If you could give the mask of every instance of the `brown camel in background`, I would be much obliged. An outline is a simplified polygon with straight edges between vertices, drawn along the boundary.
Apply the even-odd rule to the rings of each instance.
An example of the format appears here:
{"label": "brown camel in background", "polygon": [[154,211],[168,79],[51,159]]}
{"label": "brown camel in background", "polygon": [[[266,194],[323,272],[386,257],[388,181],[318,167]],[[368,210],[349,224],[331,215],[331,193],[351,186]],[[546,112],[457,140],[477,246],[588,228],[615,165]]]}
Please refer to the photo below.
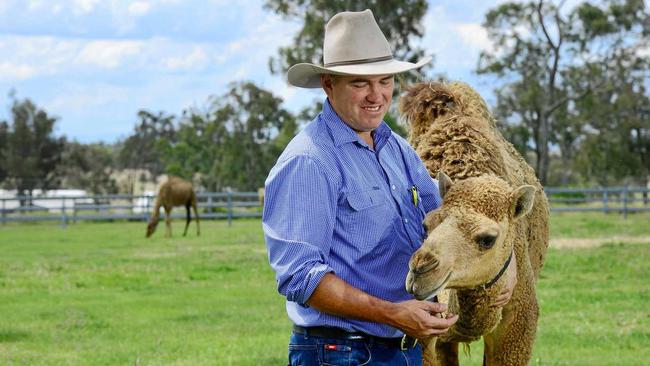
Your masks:
{"label": "brown camel in background", "polygon": [[187,220],[183,236],[186,235],[191,219],[190,210],[190,206],[193,208],[196,219],[197,231],[197,236],[200,235],[199,218],[197,208],[197,204],[196,195],[192,186],[192,183],[177,177],[169,177],[167,181],[161,185],[159,192],[156,198],[152,216],[147,228],[146,237],[150,237],[156,229],[159,219],[159,211],[161,206],[164,207],[166,219],[166,230],[165,237],[171,237],[171,211],[174,206],[185,206],[187,214]]}

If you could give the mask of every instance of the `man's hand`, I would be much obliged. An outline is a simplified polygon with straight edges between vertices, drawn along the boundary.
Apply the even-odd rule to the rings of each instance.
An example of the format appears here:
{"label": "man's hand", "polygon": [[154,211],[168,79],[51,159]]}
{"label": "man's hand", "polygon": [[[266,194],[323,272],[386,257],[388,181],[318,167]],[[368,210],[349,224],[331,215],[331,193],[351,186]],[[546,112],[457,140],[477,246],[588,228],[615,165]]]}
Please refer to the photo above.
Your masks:
{"label": "man's hand", "polygon": [[499,307],[503,306],[507,304],[511,298],[515,288],[517,281],[516,255],[513,252],[512,259],[506,272],[506,279],[504,287],[495,300],[491,305],[493,307]]}
{"label": "man's hand", "polygon": [[458,315],[448,314],[446,318],[441,317],[439,314],[447,310],[446,304],[436,303],[426,301],[410,300],[395,304],[397,309],[393,318],[394,324],[391,324],[400,329],[408,335],[418,339],[422,339],[447,332],[452,325],[458,320]]}
{"label": "man's hand", "polygon": [[444,333],[457,321],[458,315],[448,314],[445,319],[439,315],[447,309],[447,305],[425,301],[412,300],[396,303],[391,302],[374,297],[350,285],[332,273],[327,273],[316,288],[307,303],[320,311],[341,317],[358,319],[387,324],[399,329],[410,336],[420,339]]}

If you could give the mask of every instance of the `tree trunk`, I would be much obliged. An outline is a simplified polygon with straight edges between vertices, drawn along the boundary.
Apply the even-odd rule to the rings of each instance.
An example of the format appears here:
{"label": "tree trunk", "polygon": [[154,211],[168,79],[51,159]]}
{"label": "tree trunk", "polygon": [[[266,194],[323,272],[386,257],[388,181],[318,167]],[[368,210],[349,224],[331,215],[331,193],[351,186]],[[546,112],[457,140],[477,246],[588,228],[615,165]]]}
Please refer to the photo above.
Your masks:
{"label": "tree trunk", "polygon": [[549,160],[548,144],[550,131],[549,130],[549,120],[547,116],[540,116],[539,120],[539,134],[538,141],[536,141],[538,155],[537,158],[537,172],[538,178],[542,185],[546,185],[548,176]]}

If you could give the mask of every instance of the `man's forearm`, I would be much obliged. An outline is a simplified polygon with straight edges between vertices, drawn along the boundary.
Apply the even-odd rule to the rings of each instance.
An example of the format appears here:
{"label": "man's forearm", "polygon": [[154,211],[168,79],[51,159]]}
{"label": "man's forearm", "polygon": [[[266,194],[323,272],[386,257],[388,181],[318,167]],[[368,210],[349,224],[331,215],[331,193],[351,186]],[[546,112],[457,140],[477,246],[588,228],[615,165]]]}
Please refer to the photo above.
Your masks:
{"label": "man's forearm", "polygon": [[351,318],[380,323],[389,323],[391,316],[396,310],[396,305],[392,303],[378,298],[364,292],[354,287],[332,273],[327,273],[322,279],[310,297],[307,302],[308,305],[320,311],[343,318]]}
{"label": "man's forearm", "polygon": [[459,319],[457,315],[449,314],[446,320],[435,315],[446,310],[446,305],[424,301],[411,300],[395,303],[380,299],[364,292],[352,286],[332,273],[327,273],[322,279],[308,300],[307,304],[322,312],[345,318],[352,318],[386,324],[401,330],[405,333],[417,338],[424,338],[444,333]]}

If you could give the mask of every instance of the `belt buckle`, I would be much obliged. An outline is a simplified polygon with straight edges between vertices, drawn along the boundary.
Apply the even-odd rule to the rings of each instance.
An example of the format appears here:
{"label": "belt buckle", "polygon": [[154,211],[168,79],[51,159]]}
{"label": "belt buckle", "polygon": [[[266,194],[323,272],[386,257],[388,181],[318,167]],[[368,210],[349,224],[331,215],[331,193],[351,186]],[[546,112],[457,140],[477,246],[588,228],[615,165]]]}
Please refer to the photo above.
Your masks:
{"label": "belt buckle", "polygon": [[417,344],[418,343],[418,339],[412,338],[405,334],[404,334],[401,340],[400,344],[400,348],[403,352],[410,348],[414,348]]}

